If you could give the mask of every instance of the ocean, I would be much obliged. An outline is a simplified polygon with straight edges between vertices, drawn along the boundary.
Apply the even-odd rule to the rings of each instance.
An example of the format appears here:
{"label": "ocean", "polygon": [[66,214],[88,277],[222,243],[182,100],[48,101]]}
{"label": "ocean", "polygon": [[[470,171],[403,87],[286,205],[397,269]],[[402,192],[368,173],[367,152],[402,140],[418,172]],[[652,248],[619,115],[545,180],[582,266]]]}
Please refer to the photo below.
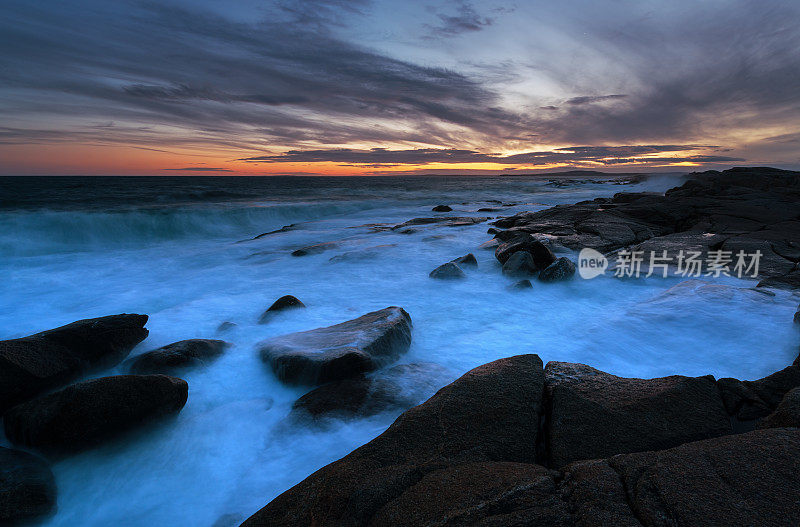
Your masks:
{"label": "ocean", "polygon": [[[416,226],[410,233],[380,228],[414,218],[437,216],[502,216],[631,191],[663,191],[681,183],[683,176],[673,174],[632,181],[614,178],[470,177],[57,177],[0,177],[0,340],[18,337],[81,319],[123,312],[148,314],[150,335],[131,355],[187,338],[223,338],[233,344],[222,358],[205,368],[186,371],[190,399],[177,418],[53,464],[59,490],[58,513],[45,523],[52,526],[235,525],[306,476],[378,435],[397,417],[399,410],[363,419],[312,424],[288,419],[292,403],[308,389],[282,385],[256,355],[256,343],[269,337],[334,324],[392,305],[405,307],[414,322],[412,346],[398,363],[430,363],[432,372],[407,387],[419,402],[473,367],[505,356],[536,352],[545,360],[580,362],[617,375],[647,378],[675,374],[755,379],[787,366],[796,357],[796,330],[790,322],[798,301],[786,291],[771,296],[750,290],[756,281],[724,277],[714,280],[724,288],[675,288],[680,278],[618,279],[610,275],[550,284],[535,283],[528,291],[511,291],[491,250],[478,249],[488,239],[488,222],[465,226]],[[427,276],[434,267],[472,251],[479,264],[461,281],[436,281]],[[261,326],[259,316],[278,296],[295,294],[308,308],[286,312]],[[290,255],[297,248],[332,241],[325,251],[300,257]],[[227,320],[238,326],[220,336],[216,328]],[[438,203],[452,206],[453,213],[430,212]]]}

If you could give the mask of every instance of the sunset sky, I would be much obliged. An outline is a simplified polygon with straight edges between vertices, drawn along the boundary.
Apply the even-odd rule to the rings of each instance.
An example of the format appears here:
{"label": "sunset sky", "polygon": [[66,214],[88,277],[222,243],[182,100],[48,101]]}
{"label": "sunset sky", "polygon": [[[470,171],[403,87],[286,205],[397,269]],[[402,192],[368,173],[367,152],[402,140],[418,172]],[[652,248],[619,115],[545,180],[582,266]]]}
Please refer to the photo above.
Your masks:
{"label": "sunset sky", "polygon": [[664,171],[756,164],[800,169],[800,2],[696,0],[565,1],[263,0],[59,1],[4,0],[0,28],[0,174],[326,174],[488,174],[583,168],[611,171]]}

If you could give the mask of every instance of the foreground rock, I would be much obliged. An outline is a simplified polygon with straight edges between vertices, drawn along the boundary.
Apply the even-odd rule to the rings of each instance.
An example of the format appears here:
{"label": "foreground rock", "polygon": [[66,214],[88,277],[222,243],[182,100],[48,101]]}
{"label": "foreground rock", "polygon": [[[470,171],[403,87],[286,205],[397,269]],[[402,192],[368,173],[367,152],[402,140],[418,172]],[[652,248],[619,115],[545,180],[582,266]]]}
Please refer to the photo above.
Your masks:
{"label": "foreground rock", "polygon": [[411,342],[411,317],[400,307],[388,307],[352,320],[331,326],[277,337],[263,342],[259,346],[261,358],[269,364],[280,380],[292,384],[314,385],[357,376],[389,363],[408,350]]}
{"label": "foreground rock", "polygon": [[259,324],[263,324],[267,323],[278,313],[293,309],[304,308],[306,307],[304,303],[292,295],[284,295],[274,302],[259,318]]}
{"label": "foreground rock", "polygon": [[560,467],[577,460],[607,457],[615,454],[669,448],[683,443],[732,433],[730,421],[713,378],[673,376],[649,380],[617,377],[582,364],[549,362],[545,371],[547,388],[551,405],[547,437],[549,446],[548,459],[551,466]]}
{"label": "foreground rock", "polygon": [[439,266],[429,273],[429,277],[435,279],[446,280],[461,279],[466,277],[466,275],[459,265],[452,262],[448,262]]}
{"label": "foreground rock", "polygon": [[795,364],[756,381],[742,381],[730,378],[722,378],[717,381],[721,396],[728,412],[734,419],[740,430],[746,430],[751,429],[757,425],[758,420],[765,417],[774,411],[787,393],[794,388],[800,386],[800,366]]}
{"label": "foreground rock", "polygon": [[185,404],[188,396],[188,386],[185,380],[162,375],[123,375],[95,379],[75,384],[61,390],[18,405],[7,412],[4,419],[5,435],[14,444],[36,449],[47,454],[57,456],[72,453],[89,448],[160,417],[179,412]]}
{"label": "foreground rock", "polygon": [[39,518],[55,511],[57,490],[54,476],[47,463],[35,456],[26,452],[0,447],[0,525],[14,525]]}
{"label": "foreground rock", "polygon": [[494,225],[505,230],[495,235],[505,241],[525,235],[545,236],[557,244],[575,250],[589,247],[605,253],[623,248],[647,252],[668,250],[668,256],[676,260],[679,250],[700,250],[702,260],[706,260],[710,252],[719,250],[751,254],[758,250],[762,253],[759,268],[760,285],[787,288],[800,288],[800,243],[800,172],[754,167],[692,174],[688,182],[661,195],[649,193],[620,193],[611,198],[600,198],[571,205],[562,205],[536,212],[527,212],[495,221]]}
{"label": "foreground rock", "polygon": [[243,524],[248,525],[292,526],[299,525],[366,525],[384,507],[427,474],[456,463],[500,461],[523,463],[533,461],[543,385],[542,361],[535,355],[524,355],[496,361],[472,370],[453,383],[443,388],[429,400],[403,414],[384,433],[342,459],[319,470],[291,489],[282,494]]}
{"label": "foreground rock", "polygon": [[537,271],[537,269],[530,253],[524,250],[520,250],[510,255],[510,256],[503,265],[502,270],[503,274],[510,277],[525,277],[534,275]]}
{"label": "foreground rock", "polygon": [[786,394],[774,412],[762,420],[759,424],[759,428],[800,427],[800,388],[794,388]]}
{"label": "foreground rock", "polygon": [[17,404],[46,391],[61,386],[83,374],[117,364],[128,354],[133,347],[147,337],[149,331],[143,327],[148,319],[147,315],[121,314],[98,318],[82,320],[57,328],[14,340],[0,341],[0,413]]}
{"label": "foreground rock", "polygon": [[171,375],[189,368],[206,365],[223,354],[229,343],[221,340],[201,339],[190,339],[173,343],[129,359],[125,364],[129,373],[138,375],[155,374]]}

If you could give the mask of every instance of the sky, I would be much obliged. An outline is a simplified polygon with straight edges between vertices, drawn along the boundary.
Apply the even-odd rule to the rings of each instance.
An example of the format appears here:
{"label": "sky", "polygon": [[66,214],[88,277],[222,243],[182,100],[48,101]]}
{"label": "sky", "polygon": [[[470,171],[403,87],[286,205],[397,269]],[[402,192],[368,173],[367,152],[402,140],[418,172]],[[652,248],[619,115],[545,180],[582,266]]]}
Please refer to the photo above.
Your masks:
{"label": "sky", "polygon": [[3,0],[0,22],[0,174],[197,175],[201,174],[332,175],[472,174],[518,174],[578,168],[607,171],[681,171],[757,164],[800,169],[800,1],[678,0],[498,1],[434,0],[161,0],[157,1]]}

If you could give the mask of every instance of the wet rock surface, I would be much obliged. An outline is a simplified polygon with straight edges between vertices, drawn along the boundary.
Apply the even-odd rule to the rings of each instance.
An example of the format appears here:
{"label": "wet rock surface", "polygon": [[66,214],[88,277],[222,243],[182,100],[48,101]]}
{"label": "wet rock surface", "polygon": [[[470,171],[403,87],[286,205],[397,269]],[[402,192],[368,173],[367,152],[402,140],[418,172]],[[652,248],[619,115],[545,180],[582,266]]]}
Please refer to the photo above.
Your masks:
{"label": "wet rock surface", "polygon": [[0,525],[18,525],[55,512],[57,489],[54,475],[45,461],[27,452],[0,447]]}
{"label": "wet rock surface", "polygon": [[478,263],[476,258],[473,253],[469,253],[469,254],[459,257],[451,261],[453,263],[462,267],[469,267],[478,268]]}
{"label": "wet rock surface", "polygon": [[276,337],[263,342],[259,346],[260,357],[269,365],[280,380],[290,384],[315,385],[356,376],[376,369],[395,360],[409,349],[411,341],[411,318],[401,307],[389,307],[337,325]]}
{"label": "wet rock surface", "polygon": [[13,444],[35,449],[49,455],[58,456],[74,453],[94,446],[155,419],[179,412],[187,402],[188,386],[185,380],[163,375],[122,375],[95,379],[78,383],[58,391],[21,404],[8,411],[3,419],[6,436]]}
{"label": "wet rock surface", "polygon": [[127,355],[134,346],[147,337],[149,331],[143,327],[148,319],[147,315],[122,314],[77,321],[67,325],[18,339],[0,341],[0,413],[14,405],[46,391],[63,385],[82,374],[116,365]]}
{"label": "wet rock surface", "polygon": [[198,367],[206,365],[223,354],[230,344],[222,340],[200,339],[189,339],[170,344],[149,352],[141,354],[126,361],[125,366],[129,373],[138,375],[155,374],[171,375],[192,367]]}
{"label": "wet rock surface", "polygon": [[429,273],[430,278],[441,280],[446,280],[461,279],[467,276],[458,264],[452,262],[448,262],[436,268]]}
{"label": "wet rock surface", "polygon": [[568,280],[576,273],[576,265],[567,257],[560,257],[553,263],[539,273],[538,279],[543,282],[552,282]]}
{"label": "wet rock surface", "polygon": [[681,249],[700,251],[703,259],[713,250],[750,253],[761,250],[759,276],[763,279],[759,285],[782,288],[800,288],[800,173],[767,168],[743,167],[719,172],[713,171],[691,174],[687,182],[660,195],[649,193],[620,193],[611,198],[600,198],[571,205],[562,205],[536,212],[525,212],[495,221],[494,226],[505,229],[495,236],[507,243],[522,235],[546,236],[557,244],[576,251],[586,247],[606,253],[623,248],[637,250],[675,253]]}
{"label": "wet rock surface", "polygon": [[259,324],[263,324],[267,323],[278,313],[293,309],[305,308],[306,307],[304,303],[292,295],[284,295],[278,299],[263,313],[259,319]]}
{"label": "wet rock surface", "polygon": [[502,267],[502,273],[507,276],[512,277],[526,277],[531,276],[537,273],[537,269],[530,253],[521,249],[511,254]]}

